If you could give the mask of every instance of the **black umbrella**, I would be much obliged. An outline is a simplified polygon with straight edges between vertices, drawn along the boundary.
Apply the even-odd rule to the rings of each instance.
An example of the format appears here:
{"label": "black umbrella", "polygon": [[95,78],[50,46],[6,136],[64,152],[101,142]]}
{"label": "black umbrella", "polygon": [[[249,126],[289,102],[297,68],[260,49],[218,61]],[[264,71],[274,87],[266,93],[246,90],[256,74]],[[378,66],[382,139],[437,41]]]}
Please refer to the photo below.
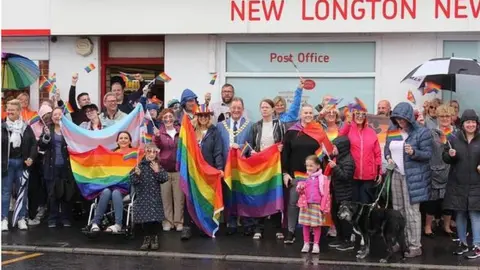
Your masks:
{"label": "black umbrella", "polygon": [[425,82],[432,82],[441,86],[443,90],[447,90],[456,91],[456,75],[463,75],[480,76],[480,63],[478,63],[476,59],[451,57],[449,58],[438,58],[432,59],[418,66],[409,73],[401,82],[409,82],[416,85],[418,89],[425,87]]}

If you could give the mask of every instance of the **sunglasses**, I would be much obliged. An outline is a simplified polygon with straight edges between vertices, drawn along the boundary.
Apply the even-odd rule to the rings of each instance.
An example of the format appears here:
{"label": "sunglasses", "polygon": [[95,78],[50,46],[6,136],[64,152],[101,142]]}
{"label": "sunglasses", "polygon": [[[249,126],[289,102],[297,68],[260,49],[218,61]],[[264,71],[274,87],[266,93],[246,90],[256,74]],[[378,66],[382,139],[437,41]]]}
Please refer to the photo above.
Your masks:
{"label": "sunglasses", "polygon": [[430,109],[436,109],[438,107],[433,106],[430,106]]}
{"label": "sunglasses", "polygon": [[355,112],[354,114],[359,117],[365,117],[366,115],[366,113],[360,112]]}
{"label": "sunglasses", "polygon": [[149,154],[153,153],[157,153],[159,151],[156,149],[148,149],[144,151]]}

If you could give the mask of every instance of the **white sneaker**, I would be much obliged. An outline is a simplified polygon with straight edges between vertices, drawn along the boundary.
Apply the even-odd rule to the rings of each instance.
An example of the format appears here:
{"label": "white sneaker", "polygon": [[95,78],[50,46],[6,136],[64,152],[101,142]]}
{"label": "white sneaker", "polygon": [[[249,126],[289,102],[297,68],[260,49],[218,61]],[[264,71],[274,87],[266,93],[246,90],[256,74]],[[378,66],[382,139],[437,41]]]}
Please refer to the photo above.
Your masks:
{"label": "white sneaker", "polygon": [[319,244],[314,244],[312,250],[312,254],[318,254],[320,253],[320,249]]}
{"label": "white sneaker", "polygon": [[262,238],[262,233],[255,233],[253,237],[254,240],[258,240]]}
{"label": "white sneaker", "polygon": [[7,231],[9,230],[8,225],[8,221],[7,219],[3,219],[2,222],[2,232]]}
{"label": "white sneaker", "polygon": [[178,232],[182,232],[183,230],[183,225],[180,224],[176,226],[176,231]]}
{"label": "white sneaker", "polygon": [[337,237],[337,232],[335,227],[331,226],[328,232],[328,236],[331,237]]}
{"label": "white sneaker", "polygon": [[21,219],[17,222],[17,226],[19,230],[27,230],[28,228],[27,223],[25,219]]}
{"label": "white sneaker", "polygon": [[34,218],[36,219],[28,219],[27,224],[28,222],[28,226],[36,226],[40,224],[40,219]]}
{"label": "white sneaker", "polygon": [[301,251],[303,253],[308,253],[310,249],[310,244],[308,243],[304,243],[303,247]]}
{"label": "white sneaker", "polygon": [[37,215],[36,215],[35,219],[41,220],[45,215],[46,211],[46,208],[42,206],[39,206],[37,211]]}
{"label": "white sneaker", "polygon": [[172,228],[170,224],[164,224],[163,227],[163,231],[167,232],[171,230],[171,228]]}

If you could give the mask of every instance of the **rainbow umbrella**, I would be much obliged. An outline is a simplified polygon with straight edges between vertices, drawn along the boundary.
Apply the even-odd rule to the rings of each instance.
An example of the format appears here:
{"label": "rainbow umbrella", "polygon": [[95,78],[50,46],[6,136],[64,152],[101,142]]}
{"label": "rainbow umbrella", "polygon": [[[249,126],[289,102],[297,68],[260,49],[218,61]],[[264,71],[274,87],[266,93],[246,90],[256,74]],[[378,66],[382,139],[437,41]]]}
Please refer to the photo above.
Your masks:
{"label": "rainbow umbrella", "polygon": [[20,55],[9,53],[2,53],[2,89],[12,89],[19,90],[28,87],[34,83],[38,78],[40,74],[39,67],[31,60],[27,58]]}

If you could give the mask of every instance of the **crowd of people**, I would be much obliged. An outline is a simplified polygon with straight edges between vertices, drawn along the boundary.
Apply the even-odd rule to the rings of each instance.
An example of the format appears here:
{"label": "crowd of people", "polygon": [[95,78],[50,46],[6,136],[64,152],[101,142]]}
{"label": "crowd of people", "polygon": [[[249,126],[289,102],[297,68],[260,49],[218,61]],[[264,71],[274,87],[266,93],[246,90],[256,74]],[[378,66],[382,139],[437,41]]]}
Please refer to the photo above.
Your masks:
{"label": "crowd of people", "polygon": [[[336,238],[329,243],[330,248],[344,251],[354,249],[352,225],[337,217],[339,205],[346,200],[371,205],[377,198],[377,189],[385,179],[387,164],[395,167],[391,180],[392,208],[401,212],[406,221],[407,257],[416,257],[422,254],[421,236],[432,238],[444,234],[459,243],[454,253],[472,259],[480,257],[480,149],[479,118],[474,110],[466,109],[461,116],[458,101],[444,103],[438,99],[428,100],[420,111],[407,102],[398,103],[393,109],[387,99],[378,103],[377,114],[391,119],[384,150],[382,149],[376,131],[369,126],[367,109],[363,106],[343,111],[330,102],[334,97],[327,94],[317,107],[301,103],[303,80],[296,89],[293,102],[288,108],[284,98],[263,99],[258,103],[262,118],[255,122],[246,115],[243,99],[237,96],[233,85],[225,84],[221,89],[221,102],[210,103],[211,95],[207,94],[203,104],[192,90],[184,89],[180,100],[172,100],[165,104],[151,95],[141,75],[134,76],[142,83],[138,91],[128,95],[124,94],[125,82],[120,78],[112,78],[111,90],[103,98],[103,109],[91,103],[88,93],[76,94],[77,76],[73,76],[68,98],[74,110],[65,114],[64,103],[57,94],[50,100],[43,101],[38,111],[41,121],[30,122],[32,111],[29,106],[29,95],[22,93],[16,98],[7,102],[5,117],[2,122],[2,231],[7,231],[16,226],[21,230],[38,225],[47,217],[48,228],[72,226],[72,202],[80,200],[71,168],[68,147],[60,127],[61,117],[67,117],[80,127],[91,130],[101,130],[114,125],[132,111],[137,102],[153,117],[147,128],[153,135],[153,142],[145,145],[145,156],[130,174],[130,182],[136,191],[134,222],[141,225],[145,234],[141,249],[158,249],[158,231],[178,231],[182,240],[189,240],[198,230],[187,209],[177,170],[177,151],[181,118],[186,114],[192,122],[202,155],[208,164],[224,173],[230,148],[242,149],[248,144],[251,148],[245,155],[254,155],[273,145],[278,144],[281,155],[285,202],[284,211],[267,217],[239,217],[231,215],[225,217],[226,235],[237,234],[239,225],[243,225],[243,234],[257,240],[263,237],[267,221],[272,223],[276,239],[283,239],[285,244],[295,243],[297,224],[303,225],[303,252],[319,253],[321,226],[330,226],[329,235]],[[123,199],[128,192],[113,188],[107,188],[98,194],[98,204],[90,228],[91,232],[120,232],[124,223]],[[21,176],[24,170],[30,171],[27,188],[28,199],[24,200],[17,224],[9,224],[9,204],[18,194]],[[132,147],[132,137],[127,129],[118,134],[116,152],[127,153]],[[116,221],[106,228],[102,223],[102,218],[111,201]],[[332,145],[325,158],[319,159],[316,150],[326,145]],[[471,246],[467,241],[468,225],[472,234]],[[307,175],[303,181],[295,176],[298,171]],[[310,247],[310,230],[314,230],[313,248]]]}

